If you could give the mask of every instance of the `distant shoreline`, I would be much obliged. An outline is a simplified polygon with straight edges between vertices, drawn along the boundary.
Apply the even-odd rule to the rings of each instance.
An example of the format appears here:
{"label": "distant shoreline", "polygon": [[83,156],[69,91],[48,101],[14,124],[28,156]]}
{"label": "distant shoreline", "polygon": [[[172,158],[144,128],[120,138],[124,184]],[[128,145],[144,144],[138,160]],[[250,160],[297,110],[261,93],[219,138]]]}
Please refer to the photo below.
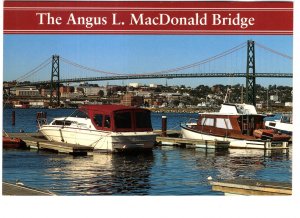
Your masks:
{"label": "distant shoreline", "polygon": [[[171,108],[165,107],[163,108],[145,108],[148,109],[154,113],[188,113],[186,114],[193,113],[214,112],[218,112],[220,108]],[[266,109],[257,109],[258,114],[259,113],[266,114],[287,113],[291,113],[293,112],[293,108],[289,107],[285,107],[283,108],[273,108],[268,110]],[[76,107],[71,107],[51,108],[30,107],[32,108],[9,108],[3,107],[3,109],[10,109],[12,110],[19,109],[23,110],[28,109],[39,109],[43,110],[48,109],[52,110],[55,109],[76,109]]]}
{"label": "distant shoreline", "polygon": [[[197,108],[146,108],[155,113],[195,113],[212,112],[218,112],[219,110],[219,108]],[[257,112],[260,113],[266,114],[283,113],[292,113],[293,109],[294,108],[273,108],[272,110],[262,109],[257,109]]]}

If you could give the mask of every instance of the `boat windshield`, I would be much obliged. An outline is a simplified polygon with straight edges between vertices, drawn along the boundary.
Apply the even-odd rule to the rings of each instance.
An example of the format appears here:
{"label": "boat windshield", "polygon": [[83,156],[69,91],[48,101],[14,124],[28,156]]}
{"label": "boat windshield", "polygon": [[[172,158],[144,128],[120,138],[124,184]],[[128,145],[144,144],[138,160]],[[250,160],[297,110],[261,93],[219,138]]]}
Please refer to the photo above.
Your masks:
{"label": "boat windshield", "polygon": [[54,120],[52,123],[52,125],[57,125],[70,126],[73,122],[74,124],[74,122],[66,120]]}
{"label": "boat windshield", "polygon": [[101,114],[97,114],[94,116],[94,120],[97,126],[102,127],[103,119],[103,115]]}
{"label": "boat windshield", "polygon": [[132,130],[137,129],[135,130],[141,129],[145,130],[145,129],[149,130],[152,129],[150,113],[150,111],[136,111],[133,113],[129,111],[119,111],[121,112],[116,112],[114,116],[114,120],[116,129],[121,129],[126,130],[124,129],[130,130]]}
{"label": "boat windshield", "polygon": [[80,110],[77,110],[71,114],[70,117],[85,118],[89,118],[88,114]]}
{"label": "boat windshield", "polygon": [[114,118],[115,120],[115,124],[116,128],[121,129],[128,129],[132,128],[131,121],[131,112],[116,112]]}
{"label": "boat windshield", "polygon": [[148,128],[152,129],[151,119],[150,115],[150,111],[139,111],[135,113],[136,117],[136,128],[145,128],[149,129]]}

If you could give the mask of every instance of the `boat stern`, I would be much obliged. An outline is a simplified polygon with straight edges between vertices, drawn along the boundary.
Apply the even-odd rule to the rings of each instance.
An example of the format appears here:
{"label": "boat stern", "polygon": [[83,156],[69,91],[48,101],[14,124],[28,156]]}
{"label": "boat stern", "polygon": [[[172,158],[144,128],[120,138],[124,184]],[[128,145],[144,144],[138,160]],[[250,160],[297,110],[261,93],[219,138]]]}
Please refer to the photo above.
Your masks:
{"label": "boat stern", "polygon": [[112,136],[112,150],[113,152],[117,151],[138,150],[152,150],[156,141],[156,136],[157,138],[158,134],[151,132],[147,133],[139,133],[124,135],[126,134]]}

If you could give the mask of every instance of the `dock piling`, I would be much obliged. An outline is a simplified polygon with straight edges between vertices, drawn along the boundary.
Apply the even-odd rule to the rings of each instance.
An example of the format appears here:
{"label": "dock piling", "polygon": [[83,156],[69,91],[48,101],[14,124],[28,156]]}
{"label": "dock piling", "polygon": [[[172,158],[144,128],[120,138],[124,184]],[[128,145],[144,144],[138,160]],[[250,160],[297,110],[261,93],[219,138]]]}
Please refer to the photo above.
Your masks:
{"label": "dock piling", "polygon": [[162,134],[161,132],[162,137],[166,137],[167,135],[167,117],[166,116],[162,116]]}
{"label": "dock piling", "polygon": [[12,111],[12,126],[15,126],[15,111]]}

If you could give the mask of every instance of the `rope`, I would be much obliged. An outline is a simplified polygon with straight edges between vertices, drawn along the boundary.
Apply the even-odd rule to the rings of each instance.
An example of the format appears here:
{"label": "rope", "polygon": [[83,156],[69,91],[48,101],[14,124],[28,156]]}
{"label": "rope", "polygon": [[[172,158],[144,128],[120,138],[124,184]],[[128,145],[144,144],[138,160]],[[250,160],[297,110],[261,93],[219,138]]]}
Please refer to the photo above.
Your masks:
{"label": "rope", "polygon": [[[102,136],[97,140],[89,145],[94,148],[95,148],[95,147],[99,141],[105,137],[106,137],[112,133],[107,133],[107,134]],[[95,144],[94,146],[92,145]],[[102,146],[101,145],[101,147],[102,147]],[[107,149],[108,149],[108,148],[107,147]]]}

